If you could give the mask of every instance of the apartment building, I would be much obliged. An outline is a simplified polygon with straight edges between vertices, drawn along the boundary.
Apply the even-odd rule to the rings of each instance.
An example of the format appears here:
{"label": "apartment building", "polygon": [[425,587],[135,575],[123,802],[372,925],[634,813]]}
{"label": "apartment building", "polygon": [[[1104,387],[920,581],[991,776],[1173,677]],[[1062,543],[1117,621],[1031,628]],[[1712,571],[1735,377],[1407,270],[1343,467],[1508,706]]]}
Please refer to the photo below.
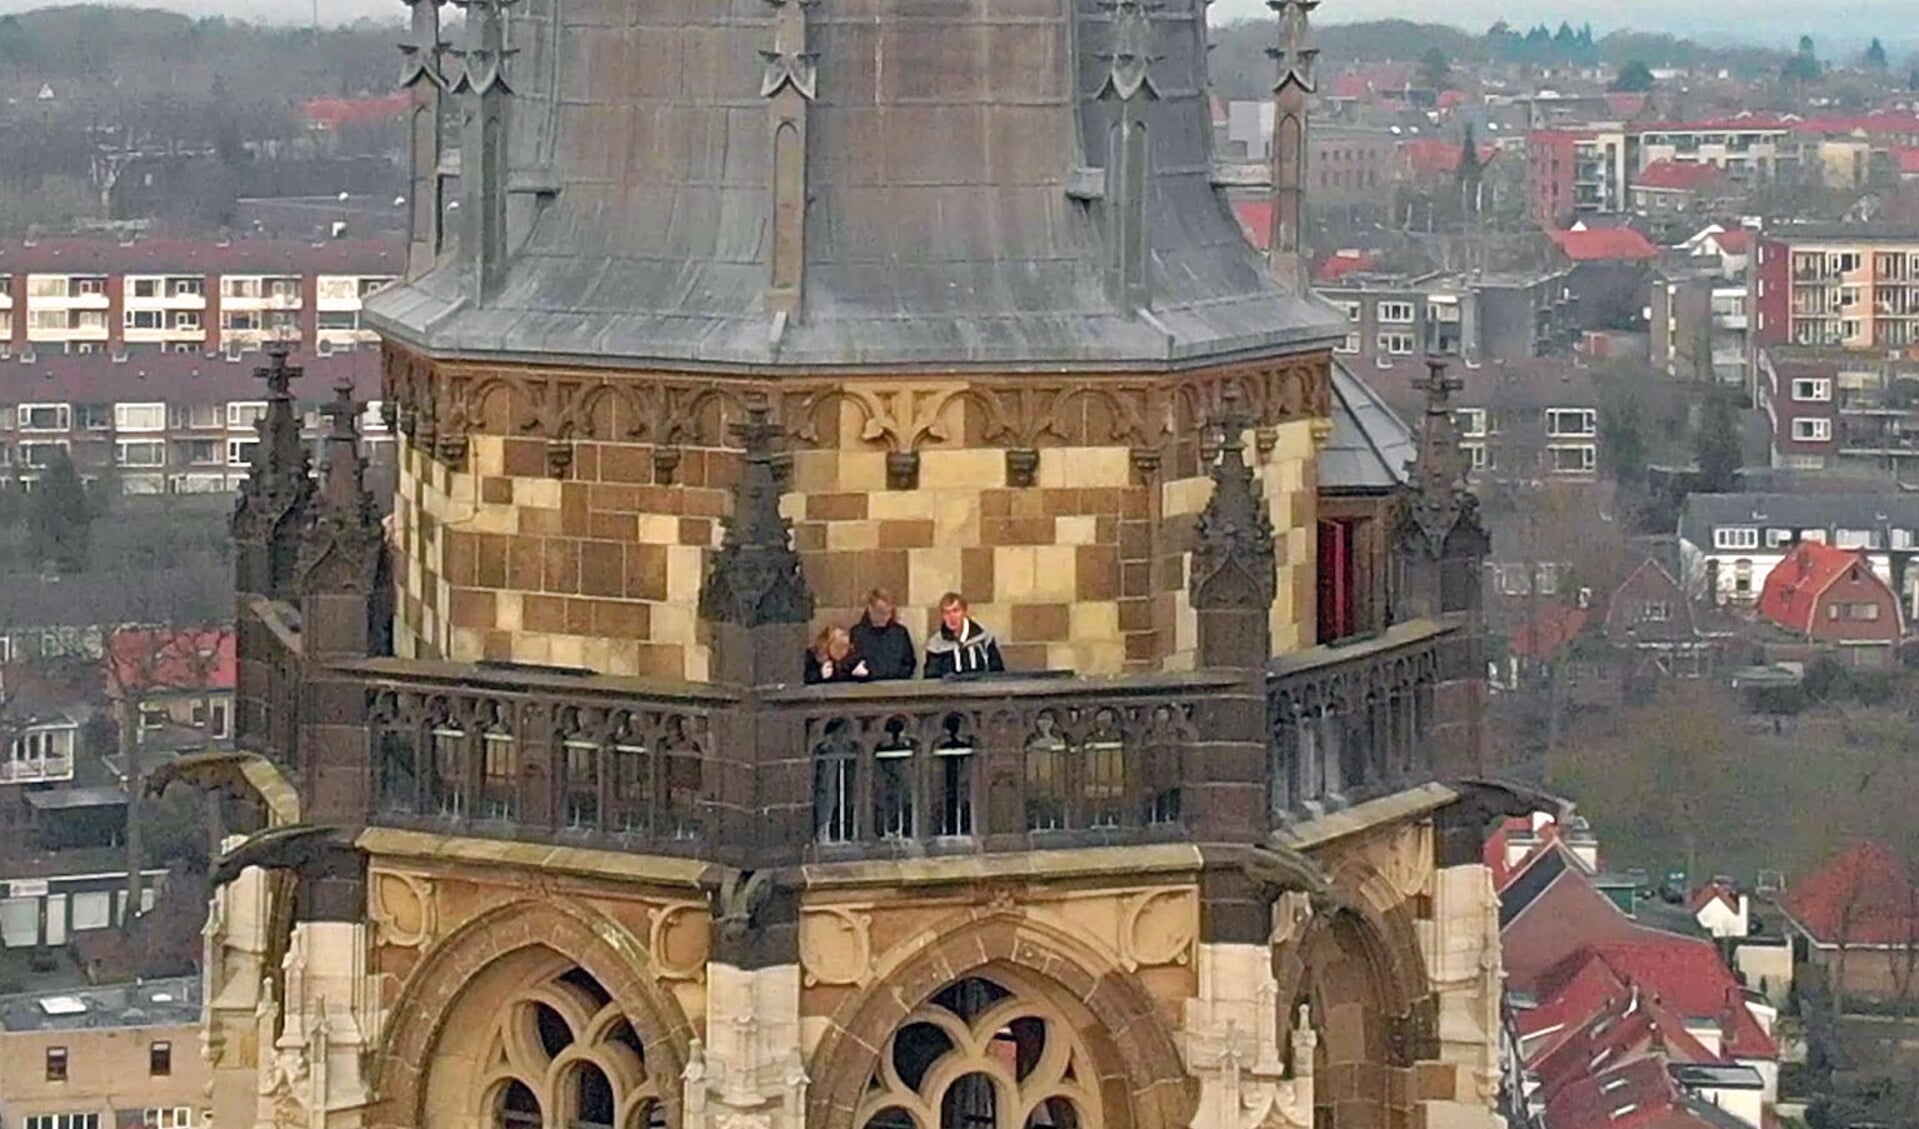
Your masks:
{"label": "apartment building", "polygon": [[1529,135],[1527,148],[1532,214],[1537,221],[1553,227],[1565,227],[1581,215],[1623,212],[1627,209],[1630,178],[1632,172],[1630,134],[1622,127],[1577,130],[1539,130]]}
{"label": "apartment building", "polygon": [[1792,138],[1793,119],[1740,115],[1729,119],[1691,122],[1644,124],[1634,128],[1631,147],[1634,173],[1654,165],[1710,165],[1724,173],[1730,182],[1745,183],[1790,171],[1797,163],[1797,153]]}
{"label": "apartment building", "polygon": [[1882,354],[1919,347],[1919,228],[1860,225],[1796,225],[1767,231],[1758,242],[1754,266],[1756,339],[1760,344],[1817,346]]}
{"label": "apartment building", "polygon": [[192,354],[244,354],[274,340],[292,341],[322,354],[368,347],[376,340],[359,322],[362,299],[393,280],[403,270],[404,245],[390,240],[340,240],[320,243],[274,240],[220,242],[61,239],[0,243],[0,356]]}
{"label": "apartment building", "polygon": [[0,1120],[10,1129],[190,1129],[206,1123],[211,1074],[200,1051],[201,988],[197,977],[181,977],[0,998]]}
{"label": "apartment building", "polygon": [[[266,388],[256,376],[263,354],[236,352],[204,356],[197,353],[17,355],[0,360],[0,481],[30,486],[62,450],[86,478],[110,477],[125,494],[220,493],[236,489],[246,474],[258,444],[256,424],[266,410]],[[323,428],[318,406],[330,397],[333,383],[345,378],[370,402],[360,426],[376,465],[384,465],[392,439],[378,401],[379,355],[370,350],[356,349],[319,354],[297,353],[290,359],[306,374],[294,390],[306,406],[306,430],[316,447]]]}
{"label": "apartment building", "polygon": [[1750,286],[1741,278],[1729,278],[1713,269],[1674,267],[1655,272],[1649,287],[1648,309],[1651,364],[1673,380],[1741,385],[1746,382],[1751,359],[1750,320]]}
{"label": "apartment building", "polygon": [[1460,356],[1468,365],[1529,360],[1545,353],[1565,332],[1564,316],[1569,298],[1565,272],[1402,275],[1355,270],[1344,274],[1334,283],[1316,286],[1316,293],[1343,311],[1350,324],[1349,334],[1335,351],[1363,370],[1404,364],[1413,366],[1428,355]]}

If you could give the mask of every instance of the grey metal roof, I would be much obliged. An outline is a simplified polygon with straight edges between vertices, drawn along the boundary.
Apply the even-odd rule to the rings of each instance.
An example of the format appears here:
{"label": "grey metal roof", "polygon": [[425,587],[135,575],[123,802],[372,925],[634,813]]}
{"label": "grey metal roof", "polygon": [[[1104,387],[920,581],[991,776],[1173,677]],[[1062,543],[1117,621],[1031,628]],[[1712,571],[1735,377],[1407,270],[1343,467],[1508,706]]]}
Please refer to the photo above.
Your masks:
{"label": "grey metal roof", "polygon": [[[174,1027],[199,1023],[202,997],[199,977],[183,977],[0,997],[0,1028],[14,1032],[136,1027]],[[176,1053],[187,1053],[192,1048],[176,1048]]]}
{"label": "grey metal roof", "polygon": [[1417,453],[1413,432],[1371,388],[1351,372],[1342,360],[1332,366],[1332,428],[1318,454],[1318,482],[1325,489],[1387,490],[1408,482],[1408,465]]}
{"label": "grey metal roof", "polygon": [[423,275],[368,300],[367,320],[384,334],[433,353],[634,363],[648,360],[726,366],[1153,365],[1283,352],[1343,335],[1343,319],[1328,305],[1275,286],[1212,182],[1203,0],[1173,0],[1150,10],[1148,86],[1139,92],[1150,148],[1143,209],[1149,249],[1150,306],[1134,316],[1110,300],[1103,279],[1109,251],[1107,204],[1081,189],[1104,182],[1105,146],[1117,112],[1108,81],[1116,15],[1095,0],[893,0],[807,7],[808,49],[817,56],[817,95],[808,111],[804,311],[780,335],[762,302],[770,271],[772,136],[760,91],[776,8],[758,0],[659,5],[620,0],[526,0],[510,10],[508,153],[514,178],[559,189],[548,204],[513,196],[507,241],[514,249],[498,296],[475,308],[451,251]]}
{"label": "grey metal roof", "polygon": [[1886,530],[1892,527],[1919,531],[1919,495],[1897,493],[1717,494],[1691,494],[1681,515],[1679,534],[1683,540],[1710,551],[1714,527],[1737,526],[1765,528]]}

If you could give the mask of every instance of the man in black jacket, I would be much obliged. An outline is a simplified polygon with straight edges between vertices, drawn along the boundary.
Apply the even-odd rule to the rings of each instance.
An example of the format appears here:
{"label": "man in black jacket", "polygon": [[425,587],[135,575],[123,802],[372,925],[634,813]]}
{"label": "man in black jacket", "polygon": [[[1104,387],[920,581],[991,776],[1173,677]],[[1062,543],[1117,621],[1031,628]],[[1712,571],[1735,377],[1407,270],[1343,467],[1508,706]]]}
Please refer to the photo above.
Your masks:
{"label": "man in black jacket", "polygon": [[1005,667],[996,639],[987,629],[970,619],[967,602],[958,592],[949,592],[942,597],[940,604],[941,626],[929,639],[924,670],[925,679],[936,679],[952,675],[1003,672]]}
{"label": "man in black jacket", "polygon": [[860,622],[850,630],[854,653],[864,660],[871,680],[900,680],[913,678],[917,664],[916,649],[910,633],[896,618],[896,602],[890,592],[875,588],[867,596],[867,609]]}

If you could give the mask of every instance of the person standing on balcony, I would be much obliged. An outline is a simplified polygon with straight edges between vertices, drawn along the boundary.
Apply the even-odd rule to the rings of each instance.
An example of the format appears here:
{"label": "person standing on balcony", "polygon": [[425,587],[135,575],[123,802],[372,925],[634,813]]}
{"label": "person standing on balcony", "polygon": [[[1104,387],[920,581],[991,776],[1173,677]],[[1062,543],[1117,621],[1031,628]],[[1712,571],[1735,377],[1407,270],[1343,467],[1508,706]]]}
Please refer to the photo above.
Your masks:
{"label": "person standing on balcony", "polygon": [[872,680],[896,680],[911,679],[916,671],[918,660],[914,642],[908,629],[897,620],[897,602],[889,591],[876,588],[868,594],[866,611],[859,623],[852,627],[850,636],[854,652],[866,661]]}
{"label": "person standing on balcony", "polygon": [[846,629],[834,626],[823,629],[805,655],[804,682],[809,685],[829,683],[864,681],[870,677],[869,666],[855,651],[849,633]]}
{"label": "person standing on balcony", "polygon": [[967,601],[958,592],[947,592],[940,601],[941,626],[927,644],[924,675],[928,680],[960,675],[1003,672],[1005,667],[997,641],[991,632],[970,618]]}

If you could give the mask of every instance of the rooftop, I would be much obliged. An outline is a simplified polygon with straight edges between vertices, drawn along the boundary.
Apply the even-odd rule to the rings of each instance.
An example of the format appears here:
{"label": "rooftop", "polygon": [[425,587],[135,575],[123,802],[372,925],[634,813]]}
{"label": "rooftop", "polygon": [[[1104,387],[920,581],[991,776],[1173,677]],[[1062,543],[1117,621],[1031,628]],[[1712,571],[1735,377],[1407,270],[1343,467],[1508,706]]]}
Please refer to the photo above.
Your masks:
{"label": "rooftop", "polygon": [[1833,584],[1849,576],[1855,579],[1870,577],[1875,583],[1879,582],[1862,550],[1841,549],[1808,540],[1795,546],[1782,562],[1768,573],[1757,604],[1759,617],[1797,634],[1810,633],[1816,625],[1822,597]]}
{"label": "rooftop", "polygon": [[402,242],[390,239],[344,239],[319,242],[292,240],[244,239],[225,241],[161,238],[124,241],[112,239],[75,237],[69,238],[0,241],[0,274],[13,273],[146,273],[186,275],[248,273],[292,275],[318,273],[397,276],[404,269],[406,249]]}
{"label": "rooftop", "polygon": [[1882,844],[1866,840],[1826,861],[1809,875],[1794,882],[1780,905],[1798,926],[1822,943],[1866,945],[1905,944],[1919,938],[1919,894],[1898,857]]}
{"label": "rooftop", "polygon": [[[1717,494],[1694,493],[1688,497],[1679,525],[1680,538],[1710,551],[1713,529],[1723,526],[1830,530],[1838,529],[1881,530],[1889,528],[1919,529],[1919,495],[1874,493],[1796,494],[1749,493]],[[1782,555],[1788,550],[1783,546],[1769,550]]]}
{"label": "rooftop", "polygon": [[[173,404],[201,404],[264,399],[265,387],[253,373],[264,361],[260,353],[244,353],[230,360],[225,354],[135,353],[116,357],[108,353],[64,354],[51,347],[44,352],[33,350],[0,360],[0,403],[101,403],[152,401]],[[304,369],[304,377],[295,388],[295,395],[315,404],[324,400],[331,385],[343,378],[352,382],[361,399],[378,398],[380,386],[380,355],[376,348],[318,356],[309,351],[295,354],[289,360]]]}
{"label": "rooftop", "polygon": [[201,983],[195,976],[73,989],[50,993],[32,993],[0,997],[0,1028],[13,1032],[152,1027],[197,1026],[201,1016]]}
{"label": "rooftop", "polygon": [[1331,432],[1318,449],[1318,485],[1323,489],[1386,490],[1408,483],[1408,467],[1417,452],[1412,431],[1374,391],[1350,372],[1345,363],[1335,360],[1332,370],[1333,411]]}
{"label": "rooftop", "polygon": [[1616,261],[1639,262],[1650,261],[1659,257],[1660,249],[1638,231],[1627,226],[1549,232],[1550,236],[1567,258],[1575,262],[1593,262]]}
{"label": "rooftop", "polygon": [[1681,191],[1698,191],[1711,187],[1719,181],[1719,171],[1712,164],[1659,160],[1646,165],[1633,180],[1633,186],[1639,188]]}

